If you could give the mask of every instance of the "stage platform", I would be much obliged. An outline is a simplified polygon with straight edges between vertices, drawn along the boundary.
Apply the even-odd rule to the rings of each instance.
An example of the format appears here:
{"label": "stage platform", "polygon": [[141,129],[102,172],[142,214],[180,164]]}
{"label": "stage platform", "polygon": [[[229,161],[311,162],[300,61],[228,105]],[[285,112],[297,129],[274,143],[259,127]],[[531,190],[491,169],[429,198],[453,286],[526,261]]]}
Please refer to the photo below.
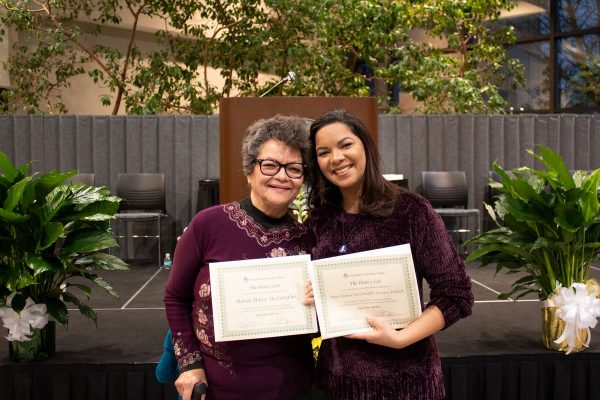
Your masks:
{"label": "stage platform", "polygon": [[[8,361],[8,345],[6,339],[0,339],[0,400],[58,399],[63,400],[176,399],[173,386],[157,384],[154,377],[154,367],[160,357],[167,326],[162,298],[169,271],[152,266],[134,265],[130,271],[106,271],[101,274],[120,293],[118,300],[94,287],[90,303],[98,313],[97,327],[75,310],[71,311],[68,330],[57,326],[56,354],[52,359],[30,364],[17,364]],[[494,267],[481,268],[469,263],[467,270],[473,281],[473,289],[476,301],[472,316],[459,322],[436,336],[443,364],[448,399],[461,400],[569,399],[574,400],[600,399],[600,328],[592,330],[591,347],[580,353],[568,355],[547,350],[541,344],[541,304],[533,296],[517,301],[502,301],[497,299],[498,293],[507,290],[514,278],[502,274],[494,277]],[[590,275],[600,280],[600,268],[594,267]]]}

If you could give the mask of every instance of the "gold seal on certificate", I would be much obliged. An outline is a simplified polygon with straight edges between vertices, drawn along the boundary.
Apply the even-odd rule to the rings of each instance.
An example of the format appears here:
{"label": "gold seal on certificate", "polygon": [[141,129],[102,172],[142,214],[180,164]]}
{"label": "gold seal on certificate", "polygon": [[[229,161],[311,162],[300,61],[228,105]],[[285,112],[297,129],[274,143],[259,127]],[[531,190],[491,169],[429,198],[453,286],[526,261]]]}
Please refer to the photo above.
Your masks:
{"label": "gold seal on certificate", "polygon": [[325,339],[338,336],[367,331],[371,329],[365,320],[365,315],[375,316],[387,322],[395,328],[405,327],[421,315],[421,305],[414,267],[409,245],[402,245],[313,261],[311,267],[312,282],[321,335]]}
{"label": "gold seal on certificate", "polygon": [[302,304],[305,294],[305,286],[308,281],[308,271],[309,255],[293,256],[213,263],[209,263],[211,285],[215,338],[216,342],[235,340],[252,339],[310,333],[318,332],[315,308]]}

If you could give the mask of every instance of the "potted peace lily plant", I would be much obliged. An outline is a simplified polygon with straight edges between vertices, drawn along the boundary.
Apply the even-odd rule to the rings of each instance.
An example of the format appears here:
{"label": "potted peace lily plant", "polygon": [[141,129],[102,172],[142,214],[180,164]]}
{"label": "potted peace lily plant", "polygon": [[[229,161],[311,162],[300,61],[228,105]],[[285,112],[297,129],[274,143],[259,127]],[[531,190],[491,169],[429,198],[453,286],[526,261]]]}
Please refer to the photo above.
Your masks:
{"label": "potted peace lily plant", "polygon": [[78,173],[76,169],[67,173],[56,171],[40,174],[30,174],[31,163],[15,167],[4,152],[0,152],[0,319],[8,330],[9,354],[13,361],[32,361],[49,357],[54,353],[55,322],[66,327],[69,319],[67,303],[73,304],[86,317],[96,322],[96,312],[75,294],[90,296],[91,288],[83,283],[92,281],[112,295],[116,296],[115,290],[94,270],[124,270],[129,268],[121,259],[108,254],[103,250],[117,245],[110,228],[109,221],[117,211],[121,199],[112,195],[107,188],[78,184],[70,185],[63,182]]}
{"label": "potted peace lily plant", "polygon": [[545,166],[545,170],[522,167],[514,169],[509,173],[494,162],[493,169],[501,176],[501,182],[490,183],[500,194],[496,199],[493,207],[486,204],[487,211],[499,227],[472,238],[467,244],[479,244],[478,248],[467,257],[467,261],[480,260],[482,265],[496,264],[496,272],[503,270],[510,274],[516,274],[520,277],[513,283],[510,291],[502,294],[501,298],[517,298],[534,292],[542,302],[543,343],[548,348],[568,353],[581,350],[590,343],[590,329],[596,325],[596,319],[600,314],[600,305],[598,283],[588,279],[590,265],[600,257],[600,225],[598,189],[600,182],[600,168],[592,172],[578,171],[571,174],[559,154],[544,146],[538,146],[539,153],[527,151]]}

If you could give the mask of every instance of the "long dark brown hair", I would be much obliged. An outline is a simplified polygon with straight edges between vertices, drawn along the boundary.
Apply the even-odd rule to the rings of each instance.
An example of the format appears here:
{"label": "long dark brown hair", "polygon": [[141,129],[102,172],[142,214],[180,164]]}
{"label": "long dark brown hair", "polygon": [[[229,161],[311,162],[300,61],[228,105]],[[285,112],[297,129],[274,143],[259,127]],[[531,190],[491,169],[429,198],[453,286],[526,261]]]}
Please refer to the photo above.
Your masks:
{"label": "long dark brown hair", "polygon": [[334,123],[343,123],[360,139],[365,149],[366,161],[365,176],[363,182],[359,206],[359,213],[382,217],[387,217],[392,213],[396,198],[401,189],[394,184],[386,180],[382,175],[380,167],[380,156],[375,144],[364,124],[356,117],[344,110],[339,109],[326,112],[313,122],[310,127],[311,155],[311,164],[309,204],[312,208],[311,216],[318,218],[330,211],[342,208],[342,195],[340,189],[325,178],[318,165],[316,150],[316,134],[321,128]]}

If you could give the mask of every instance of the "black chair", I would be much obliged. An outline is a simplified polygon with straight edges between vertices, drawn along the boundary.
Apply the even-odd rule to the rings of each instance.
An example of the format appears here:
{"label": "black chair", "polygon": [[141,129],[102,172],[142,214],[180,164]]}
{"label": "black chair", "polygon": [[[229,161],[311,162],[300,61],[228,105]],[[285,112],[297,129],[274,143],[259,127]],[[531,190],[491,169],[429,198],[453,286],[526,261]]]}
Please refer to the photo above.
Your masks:
{"label": "black chair", "polygon": [[[159,267],[162,263],[161,255],[161,219],[167,216],[165,212],[165,189],[164,174],[158,173],[118,173],[116,194],[123,199],[119,212],[116,216],[117,221],[125,223],[125,234],[116,233],[115,238],[128,238],[132,239],[145,238],[157,238],[157,262]],[[151,221],[156,221],[156,234],[129,234],[129,224],[139,222],[148,222]]]}
{"label": "black chair", "polygon": [[447,229],[451,235],[457,248],[460,252],[463,242],[470,237],[473,230],[469,225],[469,218],[475,218],[475,234],[480,234],[480,211],[476,208],[468,208],[468,192],[465,171],[422,171],[422,193],[430,202],[436,211],[443,219]]}
{"label": "black chair", "polygon": [[93,173],[80,173],[68,179],[66,183],[74,184],[81,183],[93,186],[95,185],[95,174]]}
{"label": "black chair", "polygon": [[220,200],[220,183],[219,179],[203,179],[198,182],[199,184],[198,191],[196,213],[206,208],[219,204]]}
{"label": "black chair", "polygon": [[383,174],[383,177],[387,180],[391,182],[404,189],[409,190],[409,184],[408,179],[404,178],[405,177],[401,174]]}

